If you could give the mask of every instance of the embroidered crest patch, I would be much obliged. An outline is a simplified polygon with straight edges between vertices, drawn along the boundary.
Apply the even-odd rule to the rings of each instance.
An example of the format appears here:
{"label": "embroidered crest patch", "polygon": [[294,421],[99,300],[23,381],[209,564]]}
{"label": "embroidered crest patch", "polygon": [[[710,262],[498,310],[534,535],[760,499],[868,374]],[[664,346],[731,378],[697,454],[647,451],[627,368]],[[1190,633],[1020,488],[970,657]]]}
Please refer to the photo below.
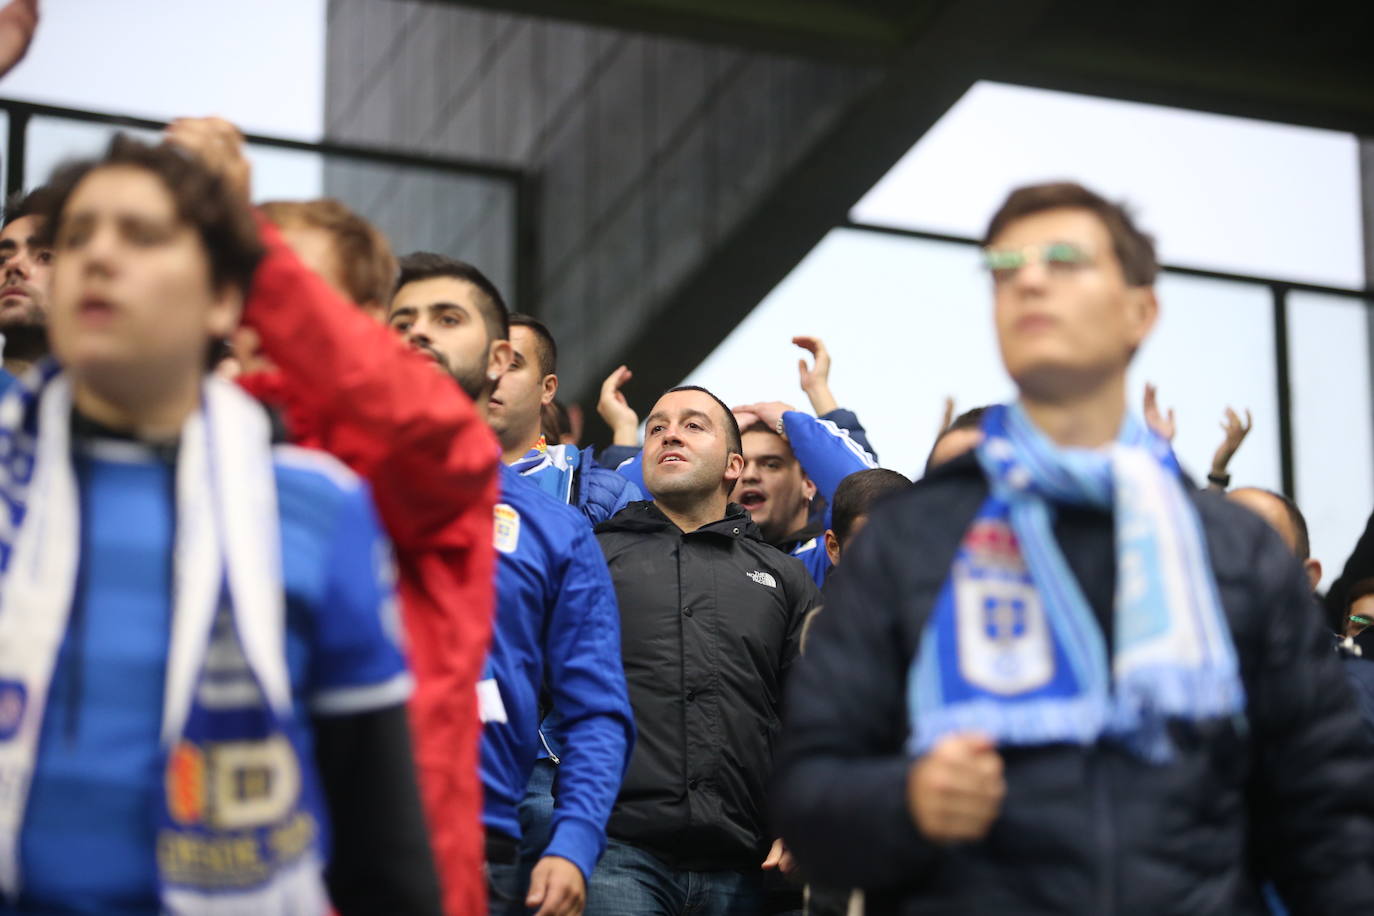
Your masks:
{"label": "embroidered crest patch", "polygon": [[20,681],[0,681],[0,741],[11,739],[17,734],[22,723],[28,695],[25,686]]}
{"label": "embroidered crest patch", "polygon": [[1043,606],[1008,525],[1000,522],[982,522],[971,532],[965,546],[974,554],[973,560],[957,559],[952,572],[958,623],[959,666],[965,680],[985,690],[1004,695],[1017,695],[1046,685],[1054,675],[1054,655]]}

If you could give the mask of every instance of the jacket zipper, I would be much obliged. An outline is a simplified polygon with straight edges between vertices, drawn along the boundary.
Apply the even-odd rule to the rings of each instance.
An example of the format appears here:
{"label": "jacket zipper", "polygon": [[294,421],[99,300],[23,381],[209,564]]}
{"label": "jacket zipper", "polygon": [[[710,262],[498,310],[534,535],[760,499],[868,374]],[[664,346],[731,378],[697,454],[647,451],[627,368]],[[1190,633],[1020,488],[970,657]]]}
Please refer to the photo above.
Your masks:
{"label": "jacket zipper", "polygon": [[544,735],[542,728],[537,731],[544,749],[552,763],[556,766],[560,764],[560,758],[553,752]]}

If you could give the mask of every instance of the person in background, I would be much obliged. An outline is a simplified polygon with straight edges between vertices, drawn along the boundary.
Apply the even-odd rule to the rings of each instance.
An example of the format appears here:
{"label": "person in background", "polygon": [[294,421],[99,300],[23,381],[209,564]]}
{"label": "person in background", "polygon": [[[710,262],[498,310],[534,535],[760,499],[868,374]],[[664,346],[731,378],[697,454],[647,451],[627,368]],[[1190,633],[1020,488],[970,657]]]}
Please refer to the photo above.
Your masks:
{"label": "person in background", "polygon": [[973,450],[982,440],[981,423],[986,407],[975,407],[954,418],[937,436],[927,460],[924,473],[928,475],[934,470],[952,460]]}
{"label": "person in background", "polygon": [[47,306],[51,273],[52,251],[40,242],[43,232],[39,214],[47,208],[52,193],[48,188],[40,187],[26,194],[16,193],[7,202],[0,234],[0,351],[3,355],[3,367],[0,371],[0,392],[15,377],[21,375],[35,362],[47,355]]}
{"label": "person in background", "polygon": [[609,824],[610,844],[589,885],[588,913],[594,916],[731,916],[762,911],[767,891],[764,870],[791,869],[781,844],[773,841],[763,813],[783,686],[797,656],[802,620],[819,598],[814,583],[798,560],[765,543],[758,528],[730,495],[745,468],[740,434],[731,411],[704,388],[684,387],[665,393],[647,419],[644,474],[652,502],[635,502],[598,527],[597,536],[609,566],[621,609],[622,656],[638,733],[634,754]]}
{"label": "person in background", "polygon": [[487,407],[488,419],[503,447],[503,461],[557,499],[580,510],[592,526],[612,516],[630,502],[643,498],[640,489],[623,476],[596,464],[592,449],[581,450],[549,439],[544,432],[544,410],[552,406],[558,387],[556,342],[546,325],[531,316],[516,314],[509,318],[513,363],[498,382]]}
{"label": "person in background", "polygon": [[[481,766],[489,912],[494,916],[521,916],[533,907],[542,916],[578,916],[585,902],[587,882],[606,845],[606,826],[634,741],[634,725],[621,662],[617,603],[606,566],[584,516],[512,466],[502,465],[500,502],[495,506],[493,540],[498,555],[496,627],[479,692],[483,722]],[[537,411],[538,394],[518,398],[501,387],[515,360],[507,309],[498,290],[477,267],[432,253],[417,253],[401,259],[401,272],[388,319],[390,327],[468,393],[490,423],[499,413],[503,425],[513,417],[506,409]],[[552,810],[528,875],[520,867],[520,844],[524,837],[518,808],[545,747],[539,734],[540,696],[546,692],[558,717],[553,736],[560,751]],[[528,375],[539,377],[534,342],[525,339]]]}
{"label": "person in background", "polygon": [[[832,359],[821,338],[810,336],[796,336],[790,342],[812,354],[813,363],[809,366],[804,358],[798,360],[799,382],[808,399],[817,418],[830,422],[846,432],[876,463],[877,455],[866,435],[866,431],[853,411],[839,407],[829,385]],[[611,429],[613,441],[601,454],[600,461],[604,467],[616,468],[639,452],[639,419],[621,390],[634,374],[623,364],[604,380],[597,405],[598,413]]]}
{"label": "person in background", "polygon": [[1321,581],[1323,570],[1321,562],[1311,556],[1310,540],[1306,520],[1295,502],[1279,493],[1256,487],[1241,487],[1226,493],[1227,499],[1248,509],[1263,519],[1278,533],[1290,550],[1300,561],[1311,590],[1315,594]]}
{"label": "person in background", "polygon": [[832,566],[838,567],[845,548],[864,528],[875,505],[896,493],[903,492],[911,486],[911,481],[899,473],[884,468],[876,468],[853,473],[842,480],[835,492],[831,512],[831,523],[825,534],[825,547]]}

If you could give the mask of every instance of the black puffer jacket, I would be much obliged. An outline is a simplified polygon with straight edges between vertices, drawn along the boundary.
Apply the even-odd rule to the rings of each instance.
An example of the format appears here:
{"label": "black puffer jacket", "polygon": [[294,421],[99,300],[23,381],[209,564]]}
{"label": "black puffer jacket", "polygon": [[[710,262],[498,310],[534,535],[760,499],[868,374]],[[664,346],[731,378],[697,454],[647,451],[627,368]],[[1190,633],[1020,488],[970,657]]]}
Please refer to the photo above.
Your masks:
{"label": "black puffer jacket", "polygon": [[647,848],[676,867],[691,869],[758,868],[772,839],[765,827],[766,793],[780,720],[783,680],[797,655],[800,628],[805,612],[816,604],[819,592],[799,562],[765,543],[742,506],[731,504],[724,519],[686,535],[650,502],[635,502],[595,529],[615,585],[621,613],[622,655],[638,732],[632,759],[608,827],[609,836]]}
{"label": "black puffer jacket", "polygon": [[[1109,744],[1003,749],[1008,790],[999,818],[984,841],[958,846],[935,846],[919,834],[906,810],[907,674],[922,630],[963,534],[989,490],[974,459],[966,456],[879,508],[846,557],[790,685],[786,726],[777,769],[773,809],[782,835],[810,876],[833,885],[870,887],[868,913],[943,914],[947,913],[1234,916],[1267,913],[1258,887],[1271,879],[1294,914],[1374,913],[1374,766],[1358,714],[1299,565],[1264,521],[1212,493],[1195,495],[1226,616],[1236,645],[1247,697],[1245,720],[1175,728],[1176,762],[1151,767]],[[1111,517],[1099,512],[1061,509],[1054,529],[1060,546],[1100,620],[1110,620],[1115,570]]]}

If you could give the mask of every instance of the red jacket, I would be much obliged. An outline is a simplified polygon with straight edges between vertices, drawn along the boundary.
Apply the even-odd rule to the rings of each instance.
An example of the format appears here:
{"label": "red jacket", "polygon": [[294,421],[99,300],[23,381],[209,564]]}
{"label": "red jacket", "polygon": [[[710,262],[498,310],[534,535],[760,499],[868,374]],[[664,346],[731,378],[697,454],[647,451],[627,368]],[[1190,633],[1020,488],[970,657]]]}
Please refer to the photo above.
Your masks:
{"label": "red jacket", "polygon": [[490,639],[494,605],[493,514],[498,492],[499,445],[472,403],[451,378],[339,295],[298,260],[271,223],[258,220],[267,252],[256,275],[243,320],[261,335],[263,351],[279,370],[240,378],[244,389],[284,409],[295,442],[330,452],[369,482],[382,521],[397,550],[398,588],[416,689],[410,706],[417,766],[447,913],[453,916],[486,913],[481,788],[478,766],[480,731],[475,690]]}

